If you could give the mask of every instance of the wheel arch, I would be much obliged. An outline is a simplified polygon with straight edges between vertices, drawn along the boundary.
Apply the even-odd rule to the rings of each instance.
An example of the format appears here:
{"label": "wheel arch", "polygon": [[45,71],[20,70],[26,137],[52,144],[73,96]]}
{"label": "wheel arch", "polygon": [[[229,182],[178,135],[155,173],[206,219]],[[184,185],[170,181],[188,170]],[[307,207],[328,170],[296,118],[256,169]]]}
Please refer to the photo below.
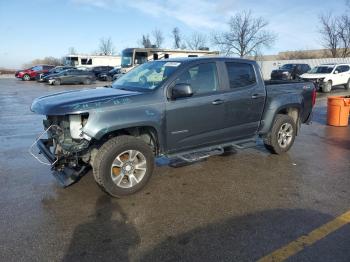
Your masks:
{"label": "wheel arch", "polygon": [[142,125],[140,126],[133,126],[120,128],[113,130],[109,130],[109,131],[99,135],[97,140],[96,140],[98,144],[102,144],[108,140],[114,137],[122,135],[127,135],[131,136],[138,137],[144,141],[145,142],[151,145],[155,145],[154,146],[153,150],[156,156],[157,155],[162,151],[159,133],[155,127],[148,125]]}
{"label": "wheel arch", "polygon": [[264,124],[262,130],[261,128],[260,134],[262,135],[266,134],[270,132],[276,119],[277,115],[281,114],[290,116],[294,121],[297,127],[296,134],[298,134],[301,124],[300,119],[301,105],[299,104],[289,104],[279,107],[276,111],[275,109],[274,114],[272,114],[264,120]]}

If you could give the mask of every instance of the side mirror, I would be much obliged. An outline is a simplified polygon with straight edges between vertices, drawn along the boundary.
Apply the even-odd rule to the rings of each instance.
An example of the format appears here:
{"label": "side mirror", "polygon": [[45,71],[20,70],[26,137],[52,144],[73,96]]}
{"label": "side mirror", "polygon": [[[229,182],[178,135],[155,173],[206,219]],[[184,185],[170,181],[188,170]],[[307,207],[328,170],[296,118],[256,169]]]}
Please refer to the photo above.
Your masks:
{"label": "side mirror", "polygon": [[193,95],[193,91],[190,84],[180,83],[181,84],[177,84],[172,88],[171,93],[171,97],[174,101],[175,100],[179,98],[191,97]]}
{"label": "side mirror", "polygon": [[333,73],[335,74],[338,74],[339,72],[337,70]]}

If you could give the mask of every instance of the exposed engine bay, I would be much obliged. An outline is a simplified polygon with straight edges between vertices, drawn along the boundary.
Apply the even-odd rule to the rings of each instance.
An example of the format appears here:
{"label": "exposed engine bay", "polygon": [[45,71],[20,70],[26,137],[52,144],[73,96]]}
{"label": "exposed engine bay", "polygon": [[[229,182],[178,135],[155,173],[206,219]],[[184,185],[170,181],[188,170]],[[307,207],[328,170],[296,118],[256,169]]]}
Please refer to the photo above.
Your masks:
{"label": "exposed engine bay", "polygon": [[47,131],[48,141],[48,145],[52,154],[56,157],[57,161],[53,167],[58,170],[68,165],[68,167],[74,168],[83,164],[88,164],[90,159],[90,154],[88,148],[90,142],[88,137],[82,133],[82,128],[86,123],[89,115],[66,115],[64,116],[47,116],[47,119],[43,121],[44,126]]}

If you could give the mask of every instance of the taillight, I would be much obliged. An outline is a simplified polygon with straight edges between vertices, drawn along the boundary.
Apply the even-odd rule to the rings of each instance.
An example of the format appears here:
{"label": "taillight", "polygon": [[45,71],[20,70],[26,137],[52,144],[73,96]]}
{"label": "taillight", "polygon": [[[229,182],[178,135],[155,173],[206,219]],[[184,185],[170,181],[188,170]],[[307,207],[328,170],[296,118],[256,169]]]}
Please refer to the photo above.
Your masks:
{"label": "taillight", "polygon": [[314,106],[316,102],[316,89],[314,86],[312,93],[312,106]]}

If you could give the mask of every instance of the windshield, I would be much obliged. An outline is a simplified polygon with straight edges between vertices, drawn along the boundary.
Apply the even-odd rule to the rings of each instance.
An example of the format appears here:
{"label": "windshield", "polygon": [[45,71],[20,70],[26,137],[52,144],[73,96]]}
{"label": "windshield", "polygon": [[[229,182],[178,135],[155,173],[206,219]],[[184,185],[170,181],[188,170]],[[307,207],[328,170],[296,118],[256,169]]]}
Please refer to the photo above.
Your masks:
{"label": "windshield", "polygon": [[153,62],[149,62],[141,65],[132,70],[115,81],[112,85],[113,88],[117,88],[130,90],[141,91],[153,90],[162,84],[176,69],[181,63],[177,62],[155,61]]}
{"label": "windshield", "polygon": [[334,67],[335,66],[317,66],[315,67],[309,71],[309,73],[318,74],[327,73],[331,73],[333,71]]}
{"label": "windshield", "polygon": [[123,52],[122,55],[121,63],[121,67],[131,67],[132,65],[133,53],[131,52]]}
{"label": "windshield", "polygon": [[283,65],[280,69],[285,70],[289,70],[293,69],[295,65],[291,64],[287,64]]}

